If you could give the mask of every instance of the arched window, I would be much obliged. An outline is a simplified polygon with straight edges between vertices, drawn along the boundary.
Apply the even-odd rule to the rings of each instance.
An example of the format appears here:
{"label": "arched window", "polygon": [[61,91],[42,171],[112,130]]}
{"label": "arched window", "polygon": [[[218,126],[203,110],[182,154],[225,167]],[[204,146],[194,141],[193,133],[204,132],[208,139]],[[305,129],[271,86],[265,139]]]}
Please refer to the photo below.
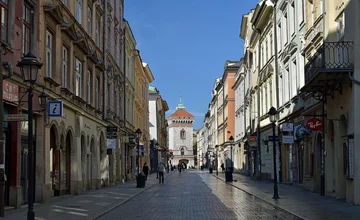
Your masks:
{"label": "arched window", "polygon": [[186,133],[185,130],[181,130],[180,134],[180,138],[183,139],[187,138],[186,137]]}
{"label": "arched window", "polygon": [[181,148],[181,155],[184,155],[184,148]]}

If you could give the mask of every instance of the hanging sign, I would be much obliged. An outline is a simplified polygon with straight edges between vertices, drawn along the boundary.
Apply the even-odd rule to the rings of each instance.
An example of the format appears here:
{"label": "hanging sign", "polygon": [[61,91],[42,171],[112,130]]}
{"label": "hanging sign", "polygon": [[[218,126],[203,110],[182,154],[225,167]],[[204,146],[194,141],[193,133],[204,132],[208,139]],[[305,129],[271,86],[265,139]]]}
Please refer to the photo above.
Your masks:
{"label": "hanging sign", "polygon": [[317,118],[311,118],[313,119],[309,119],[306,123],[306,126],[309,130],[314,131],[318,131],[322,129],[323,128],[323,124],[322,120],[321,120]]}

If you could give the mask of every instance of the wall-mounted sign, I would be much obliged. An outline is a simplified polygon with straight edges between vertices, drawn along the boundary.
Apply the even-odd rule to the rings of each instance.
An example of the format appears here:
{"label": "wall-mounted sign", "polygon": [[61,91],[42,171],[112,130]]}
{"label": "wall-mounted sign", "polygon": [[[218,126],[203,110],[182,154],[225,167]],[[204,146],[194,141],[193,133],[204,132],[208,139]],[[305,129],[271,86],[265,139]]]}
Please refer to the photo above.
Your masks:
{"label": "wall-mounted sign", "polygon": [[18,85],[15,84],[7,81],[5,80],[3,80],[3,99],[10,102],[18,102],[19,100],[19,89]]}
{"label": "wall-mounted sign", "polygon": [[293,123],[283,123],[282,126],[282,131],[287,132],[292,132],[294,129]]}
{"label": "wall-mounted sign", "polygon": [[48,116],[51,117],[62,117],[63,113],[63,102],[61,101],[49,101],[48,104]]}
{"label": "wall-mounted sign", "polygon": [[295,140],[299,140],[297,139],[302,140],[304,137],[304,135],[308,135],[310,134],[310,130],[306,127],[303,125],[300,125],[296,126],[294,130],[295,132],[294,131]]}
{"label": "wall-mounted sign", "polygon": [[311,118],[313,119],[309,119],[306,123],[306,126],[309,130],[314,131],[318,131],[322,129],[323,128],[323,124],[322,120],[321,120],[317,118]]}
{"label": "wall-mounted sign", "polygon": [[293,144],[294,142],[294,136],[290,135],[286,135],[282,136],[282,143],[285,144]]}

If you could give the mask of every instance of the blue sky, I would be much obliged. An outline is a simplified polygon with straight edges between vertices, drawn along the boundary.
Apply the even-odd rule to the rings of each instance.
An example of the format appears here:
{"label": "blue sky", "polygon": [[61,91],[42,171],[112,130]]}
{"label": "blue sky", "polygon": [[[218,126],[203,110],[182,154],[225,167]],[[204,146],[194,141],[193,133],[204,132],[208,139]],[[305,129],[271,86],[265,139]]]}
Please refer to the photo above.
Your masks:
{"label": "blue sky", "polygon": [[173,113],[179,101],[180,95],[187,110],[195,116],[195,123],[194,128],[199,128],[203,125],[204,116],[208,109],[208,105],[211,98],[211,92],[215,79],[222,76],[225,60],[239,60],[243,54],[243,42],[239,37],[239,33],[242,15],[247,13],[256,6],[258,0],[125,0],[125,17],[129,22],[137,42],[137,46],[144,62],[148,63],[156,80],[151,84],[158,88],[163,99],[167,101],[169,108],[167,115]]}

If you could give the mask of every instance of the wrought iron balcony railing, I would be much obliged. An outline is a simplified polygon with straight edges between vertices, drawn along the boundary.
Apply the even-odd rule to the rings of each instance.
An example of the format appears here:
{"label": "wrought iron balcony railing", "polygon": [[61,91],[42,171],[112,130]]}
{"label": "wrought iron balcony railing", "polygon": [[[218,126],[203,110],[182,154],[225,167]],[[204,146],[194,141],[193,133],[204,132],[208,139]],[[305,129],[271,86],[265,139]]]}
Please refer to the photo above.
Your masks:
{"label": "wrought iron balcony railing", "polygon": [[348,41],[342,42],[324,42],[323,44],[317,51],[305,66],[305,84],[307,84],[317,76],[321,73],[345,72],[352,72],[354,68],[353,42]]}

